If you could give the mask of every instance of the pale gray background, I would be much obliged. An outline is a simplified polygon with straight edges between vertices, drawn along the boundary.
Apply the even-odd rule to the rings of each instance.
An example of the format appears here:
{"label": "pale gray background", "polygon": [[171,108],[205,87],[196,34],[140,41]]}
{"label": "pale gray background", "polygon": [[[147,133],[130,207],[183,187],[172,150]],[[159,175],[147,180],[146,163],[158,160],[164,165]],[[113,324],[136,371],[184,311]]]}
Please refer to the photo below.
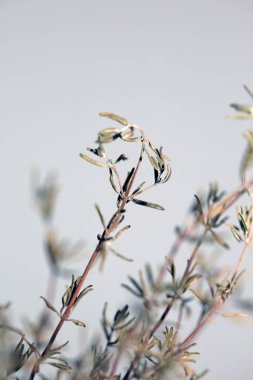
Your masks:
{"label": "pale gray background", "polygon": [[[250,102],[242,87],[244,83],[253,86],[252,70],[253,4],[251,0],[225,0],[221,1],[187,0],[116,0],[91,1],[49,0],[0,0],[0,150],[1,196],[0,200],[1,304],[11,299],[13,311],[18,314],[17,323],[27,314],[34,319],[42,306],[38,296],[44,294],[48,274],[41,241],[43,229],[32,206],[29,182],[31,169],[38,166],[44,175],[52,168],[58,172],[62,189],[57,207],[56,224],[62,237],[67,236],[74,240],[82,237],[86,242],[86,261],[96,241],[96,234],[102,230],[92,204],[99,202],[108,218],[114,209],[114,195],[107,182],[107,175],[102,169],[89,166],[78,157],[79,152],[92,145],[98,129],[112,124],[97,117],[99,111],[112,111],[123,115],[142,126],[154,143],[161,144],[172,158],[173,176],[168,184],[149,193],[148,199],[162,204],[167,208],[164,213],[137,207],[129,207],[128,220],[133,227],[117,245],[120,251],[136,259],[133,265],[112,257],[107,264],[105,273],[99,276],[96,270],[89,275],[88,283],[94,284],[95,289],[75,314],[88,323],[99,319],[103,301],[108,300],[112,306],[121,306],[126,292],[118,286],[129,273],[135,274],[147,259],[155,265],[161,261],[173,240],[173,226],[183,220],[186,208],[199,187],[205,187],[211,180],[218,180],[222,188],[231,189],[238,185],[238,162],[245,143],[241,135],[252,123],[226,119],[231,101]],[[238,326],[220,318],[201,335],[198,348],[201,354],[197,368],[211,368],[206,379],[250,379],[252,375],[252,326]],[[63,331],[58,341],[63,342],[69,331],[75,338],[78,332],[71,326]],[[241,247],[236,246],[235,250],[227,255],[234,261]],[[64,281],[60,285],[59,296],[63,289]]]}

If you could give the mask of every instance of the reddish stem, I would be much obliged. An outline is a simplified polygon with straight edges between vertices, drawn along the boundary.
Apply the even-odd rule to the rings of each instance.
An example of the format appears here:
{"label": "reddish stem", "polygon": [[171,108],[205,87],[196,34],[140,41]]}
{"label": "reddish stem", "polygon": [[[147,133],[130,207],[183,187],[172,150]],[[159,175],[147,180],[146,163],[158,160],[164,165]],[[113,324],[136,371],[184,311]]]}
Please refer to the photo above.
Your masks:
{"label": "reddish stem", "polygon": [[42,361],[47,355],[58,334],[62,327],[64,323],[68,318],[79,294],[86,278],[94,263],[101,249],[101,245],[103,244],[103,241],[107,239],[112,231],[116,228],[121,217],[120,211],[124,210],[124,208],[128,200],[129,195],[136,176],[141,164],[144,150],[144,148],[142,145],[141,153],[138,162],[126,191],[125,194],[122,194],[123,197],[120,205],[118,209],[118,213],[115,217],[110,226],[107,230],[104,230],[102,237],[92,255],[84,271],[68,305],[62,316],[51,337],[47,345],[41,355],[40,360],[36,360],[30,375],[29,380],[33,380],[36,374],[39,370],[39,366]]}

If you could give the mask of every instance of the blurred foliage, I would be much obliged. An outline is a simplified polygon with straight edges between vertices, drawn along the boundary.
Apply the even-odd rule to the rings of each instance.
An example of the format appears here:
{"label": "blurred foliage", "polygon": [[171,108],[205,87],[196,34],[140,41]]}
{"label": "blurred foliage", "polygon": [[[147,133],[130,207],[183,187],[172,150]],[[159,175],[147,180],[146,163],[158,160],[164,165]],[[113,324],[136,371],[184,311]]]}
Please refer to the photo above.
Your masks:
{"label": "blurred foliage", "polygon": [[[87,149],[95,158],[81,152],[80,157],[91,164],[108,171],[109,183],[116,195],[116,210],[107,222],[97,203],[95,207],[102,226],[102,232],[97,235],[98,243],[83,273],[78,276],[70,272],[65,260],[74,257],[84,248],[78,243],[71,245],[65,240],[59,240],[53,222],[55,204],[59,190],[55,176],[49,175],[43,183],[36,174],[32,179],[33,197],[45,228],[44,246],[49,266],[50,276],[47,294],[41,297],[44,306],[36,322],[25,321],[24,332],[12,326],[8,302],[0,307],[0,379],[49,379],[41,364],[47,364],[56,369],[54,379],[88,380],[173,379],[197,380],[205,377],[207,370],[197,373],[193,366],[199,354],[195,349],[197,335],[220,310],[238,286],[244,273],[242,267],[246,253],[252,242],[252,193],[253,181],[247,176],[253,161],[253,131],[246,132],[247,146],[241,161],[240,174],[242,182],[238,188],[229,193],[219,190],[218,184],[212,182],[206,191],[195,195],[185,223],[175,228],[176,236],[172,248],[158,269],[148,262],[135,279],[132,275],[122,285],[129,294],[132,304],[120,306],[112,315],[106,302],[103,308],[101,322],[101,338],[91,338],[91,343],[84,342],[82,351],[74,357],[65,359],[64,349],[68,342],[59,345],[54,342],[63,324],[68,321],[79,327],[86,328],[86,323],[69,316],[81,300],[92,290],[93,286],[83,284],[92,266],[99,258],[101,270],[107,257],[112,253],[128,261],[132,261],[113,248],[116,240],[131,227],[128,223],[124,225],[128,203],[164,211],[164,206],[138,198],[146,191],[169,180],[171,173],[170,160],[161,147],[157,148],[147,137],[141,128],[116,114],[104,112],[99,115],[121,125],[100,130],[96,141],[96,147]],[[127,170],[123,180],[119,174],[118,165],[127,165],[127,157],[123,151],[116,160],[111,159],[106,149],[109,144],[119,140],[140,145],[140,154],[135,166]],[[210,247],[221,252],[229,249],[228,234],[244,247],[233,270],[219,264],[217,255],[210,255]],[[253,106],[235,103],[230,106],[240,113],[229,117],[235,119],[252,119]],[[62,294],[60,311],[54,304],[58,276],[68,276],[68,284]],[[149,183],[139,178],[139,170],[145,157],[152,168],[153,176]],[[177,255],[184,243],[187,247],[188,257],[184,268],[177,266]],[[233,207],[244,194],[248,194],[248,205],[238,205],[234,216]],[[229,318],[246,317],[244,312],[229,312],[222,315]],[[252,313],[252,299],[240,302],[241,307]],[[53,330],[53,316],[59,321],[49,341],[48,333]],[[190,331],[186,331],[184,324],[191,319]],[[251,90],[245,86],[247,93],[253,98]]]}

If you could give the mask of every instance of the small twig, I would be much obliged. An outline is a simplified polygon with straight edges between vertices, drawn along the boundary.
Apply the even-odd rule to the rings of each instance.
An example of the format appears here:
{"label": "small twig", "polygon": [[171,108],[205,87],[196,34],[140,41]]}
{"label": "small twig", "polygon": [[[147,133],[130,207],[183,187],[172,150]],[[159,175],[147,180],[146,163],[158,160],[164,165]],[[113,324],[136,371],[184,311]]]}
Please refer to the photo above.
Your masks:
{"label": "small twig", "polygon": [[165,256],[165,261],[159,272],[157,276],[156,284],[155,285],[156,289],[160,289],[159,288],[167,272],[168,267],[173,261],[175,257],[183,243],[192,232],[197,226],[197,224],[196,223],[191,221],[188,225],[186,224],[182,231],[178,234],[176,239],[170,251],[166,257]]}
{"label": "small twig", "polygon": [[[177,352],[180,352],[191,343],[194,338],[200,333],[209,321],[214,314],[219,312],[219,311],[223,306],[226,301],[227,297],[225,297],[221,295],[218,300],[213,306],[211,310],[209,312],[200,323],[185,339],[179,346]],[[250,247],[253,237],[253,222],[251,222],[250,230],[247,238],[246,238],[244,247],[242,252],[238,260],[233,274],[230,281],[232,287],[240,270],[243,262],[245,258],[247,252]],[[253,198],[252,193],[250,190],[251,202],[252,202],[251,211],[253,214]],[[251,188],[247,188],[248,191]]]}
{"label": "small twig", "polygon": [[183,316],[184,306],[184,302],[182,301],[179,307],[178,317],[176,325],[176,333],[178,333],[181,327],[182,320]]}
{"label": "small twig", "polygon": [[168,305],[166,307],[164,311],[161,316],[157,322],[153,327],[148,334],[148,339],[146,340],[150,340],[153,336],[154,334],[159,328],[163,323],[169,313],[174,305],[176,298],[172,298],[172,299]]}
{"label": "small twig", "polygon": [[185,279],[188,273],[189,273],[194,260],[198,252],[198,251],[204,240],[208,231],[208,227],[207,229],[206,227],[201,237],[198,241],[190,257],[187,261],[187,264],[183,275],[182,278],[181,283]]}

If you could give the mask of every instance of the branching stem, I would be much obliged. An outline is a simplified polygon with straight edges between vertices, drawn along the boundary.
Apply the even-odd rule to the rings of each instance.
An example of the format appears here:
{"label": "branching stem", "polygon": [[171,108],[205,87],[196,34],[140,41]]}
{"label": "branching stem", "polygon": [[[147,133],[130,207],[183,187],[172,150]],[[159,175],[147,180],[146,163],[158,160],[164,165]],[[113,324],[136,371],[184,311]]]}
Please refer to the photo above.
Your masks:
{"label": "branching stem", "polygon": [[92,254],[90,259],[83,273],[68,305],[61,317],[59,322],[51,336],[49,341],[41,355],[40,359],[35,362],[30,375],[29,380],[33,380],[36,374],[39,370],[39,366],[42,361],[46,358],[56,338],[64,323],[68,318],[79,294],[87,277],[97,258],[101,250],[101,246],[105,240],[109,237],[111,232],[116,228],[120,220],[121,216],[121,211],[123,211],[126,204],[129,199],[129,194],[137,174],[140,168],[143,156],[144,149],[143,144],[138,162],[128,186],[124,194],[122,194],[122,199],[118,209],[119,212],[116,214],[109,228],[104,230],[100,241]]}

